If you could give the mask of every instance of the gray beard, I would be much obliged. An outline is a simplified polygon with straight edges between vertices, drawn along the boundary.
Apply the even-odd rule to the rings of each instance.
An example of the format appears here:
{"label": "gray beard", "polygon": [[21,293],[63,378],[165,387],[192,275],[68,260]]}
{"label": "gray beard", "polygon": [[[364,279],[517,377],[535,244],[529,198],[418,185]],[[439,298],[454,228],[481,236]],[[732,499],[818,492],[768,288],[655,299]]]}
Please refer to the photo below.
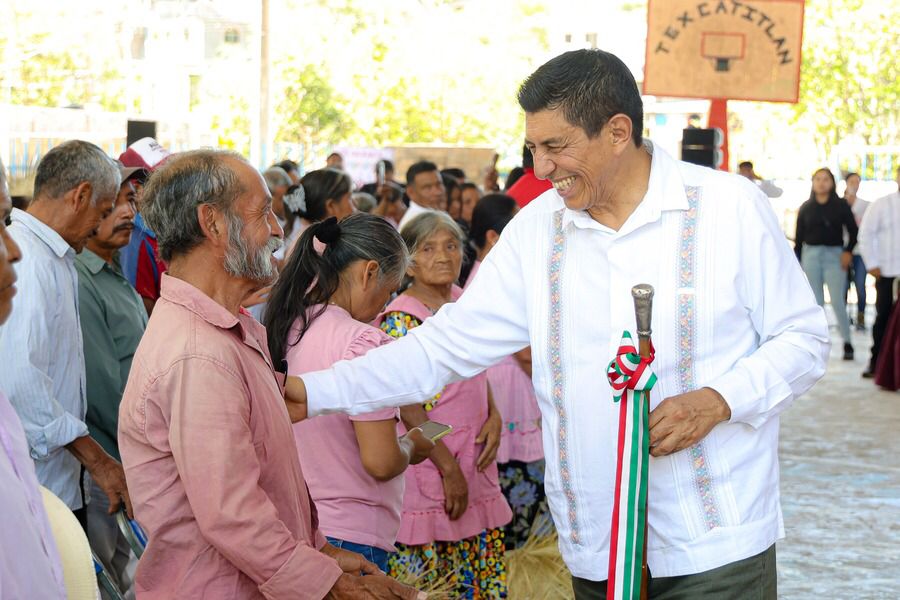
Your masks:
{"label": "gray beard", "polygon": [[243,224],[237,216],[228,215],[229,242],[224,259],[224,267],[226,272],[235,277],[253,280],[262,283],[269,283],[277,277],[277,270],[271,259],[272,253],[284,245],[281,239],[271,237],[266,244],[258,248],[254,248],[246,241],[242,235]]}

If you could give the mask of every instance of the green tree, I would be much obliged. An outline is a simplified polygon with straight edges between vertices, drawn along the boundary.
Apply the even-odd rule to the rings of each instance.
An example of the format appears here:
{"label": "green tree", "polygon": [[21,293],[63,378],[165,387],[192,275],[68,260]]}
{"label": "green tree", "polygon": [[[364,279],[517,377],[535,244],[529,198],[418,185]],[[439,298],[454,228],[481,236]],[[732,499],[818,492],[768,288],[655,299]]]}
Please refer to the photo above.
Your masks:
{"label": "green tree", "polygon": [[[75,48],[55,49],[48,44],[49,33],[33,33],[20,42],[19,52],[22,59],[14,63],[12,68],[3,71],[1,86],[9,90],[8,102],[15,104],[33,106],[53,107],[75,105],[97,104],[106,110],[118,112],[124,110],[124,81],[118,70],[109,62],[97,57],[90,57],[84,51]],[[7,39],[0,42],[0,64],[7,63]]]}
{"label": "green tree", "polygon": [[250,152],[250,134],[251,124],[249,116],[250,112],[249,101],[243,96],[231,96],[227,98],[216,98],[220,103],[221,110],[216,110],[211,118],[210,129],[217,134],[217,146],[235,151],[247,156]]}
{"label": "green tree", "polygon": [[284,85],[274,96],[279,99],[275,109],[275,119],[277,127],[276,141],[298,141],[308,144],[332,143],[336,140],[342,140],[354,131],[354,122],[343,108],[346,103],[334,90],[328,81],[327,72],[324,67],[309,64],[302,67],[290,66],[278,70],[280,74],[279,79]]}
{"label": "green tree", "polygon": [[866,2],[862,0],[811,1],[806,4],[800,100],[794,108],[795,122],[802,120],[809,122],[826,157],[837,143],[851,135],[859,136],[868,144],[900,144],[900,110],[900,70],[895,55],[900,37],[900,5],[896,2]]}

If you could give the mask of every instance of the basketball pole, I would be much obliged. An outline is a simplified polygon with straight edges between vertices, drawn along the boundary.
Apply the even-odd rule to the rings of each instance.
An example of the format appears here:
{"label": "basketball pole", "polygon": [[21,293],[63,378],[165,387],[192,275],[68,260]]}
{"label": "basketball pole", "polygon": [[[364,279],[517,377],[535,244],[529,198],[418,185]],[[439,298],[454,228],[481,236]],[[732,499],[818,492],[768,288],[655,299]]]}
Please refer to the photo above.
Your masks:
{"label": "basketball pole", "polygon": [[727,116],[727,98],[712,98],[708,118],[708,128],[716,128],[720,130],[722,135],[722,144],[718,149],[722,152],[722,160],[717,168],[725,171],[729,171],[728,133]]}

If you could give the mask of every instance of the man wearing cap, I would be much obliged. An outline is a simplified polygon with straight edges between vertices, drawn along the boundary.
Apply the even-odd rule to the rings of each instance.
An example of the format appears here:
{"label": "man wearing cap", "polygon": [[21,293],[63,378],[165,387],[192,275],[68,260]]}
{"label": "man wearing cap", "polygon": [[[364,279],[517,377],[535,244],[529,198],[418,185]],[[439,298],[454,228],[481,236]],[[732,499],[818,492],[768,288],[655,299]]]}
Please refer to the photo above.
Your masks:
{"label": "man wearing cap", "polygon": [[[147,323],[147,314],[140,297],[124,276],[119,265],[118,251],[130,241],[134,225],[136,192],[132,178],[141,176],[141,169],[120,167],[122,183],[112,212],[101,221],[96,234],[88,240],[86,248],[76,258],[79,286],[79,310],[85,353],[87,406],[86,423],[91,434],[110,456],[121,462],[117,441],[118,409],[131,367],[131,362]],[[126,570],[131,556],[127,541],[119,530],[114,515],[109,515],[109,503],[95,482],[89,503],[88,535],[92,549],[124,593],[132,584]]]}
{"label": "man wearing cap", "polygon": [[121,181],[117,165],[95,145],[74,139],[51,149],[38,164],[34,185],[34,198],[27,211],[12,210],[9,232],[24,256],[18,266],[19,294],[17,309],[0,331],[0,384],[22,421],[39,482],[59,497],[75,514],[86,529],[90,479],[94,480],[116,510],[123,501],[130,513],[130,504],[122,466],[92,437],[86,424],[85,363],[79,312],[75,258],[96,231],[102,219],[110,213]]}
{"label": "man wearing cap", "polygon": [[[134,230],[129,243],[120,251],[120,263],[125,276],[141,297],[148,315],[152,312],[154,306],[159,297],[161,276],[166,269],[165,263],[158,258],[156,234],[146,225],[139,211],[134,220]],[[134,169],[128,175],[135,186],[137,194],[136,203],[138,212],[141,208],[141,198],[143,183],[152,171],[162,164],[171,153],[152,138],[148,137],[135,142],[120,155],[119,160],[127,169]]]}

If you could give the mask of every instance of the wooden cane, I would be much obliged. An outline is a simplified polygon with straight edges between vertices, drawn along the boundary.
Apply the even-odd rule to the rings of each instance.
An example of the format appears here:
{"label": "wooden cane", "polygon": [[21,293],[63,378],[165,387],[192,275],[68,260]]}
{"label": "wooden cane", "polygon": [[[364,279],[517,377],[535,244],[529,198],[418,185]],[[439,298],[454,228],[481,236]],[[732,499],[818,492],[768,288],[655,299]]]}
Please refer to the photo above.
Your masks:
{"label": "wooden cane", "polygon": [[[651,337],[652,301],[655,289],[649,284],[638,284],[632,288],[632,294],[634,305],[639,345],[639,355],[643,358],[651,358]],[[644,530],[643,551],[642,555],[640,600],[648,600],[649,572],[647,564],[647,556],[649,521],[648,505],[646,501],[649,497],[649,488],[645,497],[644,513],[647,520]],[[649,394],[646,394],[643,408],[645,421],[649,423]]]}

